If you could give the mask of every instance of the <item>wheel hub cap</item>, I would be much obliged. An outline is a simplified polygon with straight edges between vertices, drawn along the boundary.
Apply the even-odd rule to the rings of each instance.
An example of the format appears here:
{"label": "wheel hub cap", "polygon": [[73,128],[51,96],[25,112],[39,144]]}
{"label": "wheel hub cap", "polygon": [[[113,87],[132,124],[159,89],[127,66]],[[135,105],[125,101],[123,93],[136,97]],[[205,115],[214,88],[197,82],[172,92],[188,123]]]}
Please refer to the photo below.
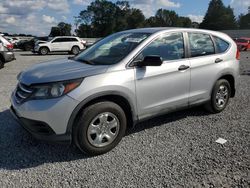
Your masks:
{"label": "wheel hub cap", "polygon": [[222,85],[221,85],[218,90],[217,94],[216,95],[216,103],[217,107],[221,108],[225,106],[223,105],[225,105],[228,98],[228,90],[226,86]]}
{"label": "wheel hub cap", "polygon": [[120,124],[118,118],[112,113],[108,112],[104,112],[96,116],[91,122],[88,128],[87,132],[87,136],[89,143],[96,147],[103,147],[108,145],[114,141],[117,136],[119,132]]}

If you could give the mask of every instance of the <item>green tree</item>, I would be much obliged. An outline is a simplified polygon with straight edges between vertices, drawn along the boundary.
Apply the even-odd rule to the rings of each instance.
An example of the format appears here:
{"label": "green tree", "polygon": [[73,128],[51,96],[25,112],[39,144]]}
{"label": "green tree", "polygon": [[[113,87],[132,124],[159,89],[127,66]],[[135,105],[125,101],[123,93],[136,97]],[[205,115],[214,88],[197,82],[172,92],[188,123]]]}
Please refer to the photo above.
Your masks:
{"label": "green tree", "polygon": [[170,27],[177,26],[178,24],[178,16],[175,11],[171,11],[163,9],[159,9],[156,13],[155,18],[156,16],[156,20],[157,26],[161,26]]}
{"label": "green tree", "polygon": [[239,28],[242,29],[250,29],[250,13],[249,13],[245,15],[241,14],[239,17]]}
{"label": "green tree", "polygon": [[121,31],[128,27],[127,19],[129,15],[130,6],[128,2],[126,1],[117,1],[115,4],[116,9],[115,16],[113,19],[114,23],[114,28],[113,32]]}
{"label": "green tree", "polygon": [[59,28],[61,33],[61,36],[71,36],[71,26],[72,28],[71,24],[65,23],[64,22],[60,22],[58,25]]}
{"label": "green tree", "polygon": [[186,17],[179,17],[178,20],[177,26],[180,27],[187,27],[185,28],[189,27],[187,28],[192,27],[192,22],[190,18]]}
{"label": "green tree", "polygon": [[129,14],[127,18],[127,29],[129,29],[140,28],[144,26],[145,18],[145,17],[140,9],[137,9],[133,8],[129,10]]}
{"label": "green tree", "polygon": [[91,26],[91,25],[84,24],[80,24],[78,28],[76,29],[76,33],[78,37],[85,38],[89,38],[87,37],[93,38],[91,37],[96,37],[93,32],[93,30]]}
{"label": "green tree", "polygon": [[112,33],[128,29],[143,27],[144,25],[145,18],[140,9],[130,8],[129,2],[125,1],[118,1],[115,3],[105,0],[96,0],[88,6],[86,10],[81,11],[79,15],[76,20],[77,21],[75,25],[80,26],[76,30],[77,35],[83,37],[103,37]]}
{"label": "green tree", "polygon": [[233,29],[237,28],[236,20],[234,15],[233,10],[230,6],[226,8],[221,0],[211,0],[207,11],[202,23],[200,24],[200,28],[215,30],[220,30]]}
{"label": "green tree", "polygon": [[53,27],[52,26],[51,31],[49,35],[50,36],[52,37],[61,36],[61,33],[59,27]]}
{"label": "green tree", "polygon": [[151,17],[146,20],[146,24],[144,25],[151,27],[190,27],[192,26],[192,22],[191,22],[190,18],[186,17],[182,17],[178,16],[178,14],[174,11],[172,11],[164,9],[159,9],[154,16]]}
{"label": "green tree", "polygon": [[116,5],[114,3],[104,0],[97,0],[93,2],[92,2],[90,6],[88,6],[87,11],[93,16],[92,18],[93,32],[95,33],[96,37],[103,37],[114,32],[115,24],[116,9]]}
{"label": "green tree", "polygon": [[52,27],[49,36],[53,37],[60,36],[71,36],[71,24],[66,23],[62,22],[60,22],[56,27]]}

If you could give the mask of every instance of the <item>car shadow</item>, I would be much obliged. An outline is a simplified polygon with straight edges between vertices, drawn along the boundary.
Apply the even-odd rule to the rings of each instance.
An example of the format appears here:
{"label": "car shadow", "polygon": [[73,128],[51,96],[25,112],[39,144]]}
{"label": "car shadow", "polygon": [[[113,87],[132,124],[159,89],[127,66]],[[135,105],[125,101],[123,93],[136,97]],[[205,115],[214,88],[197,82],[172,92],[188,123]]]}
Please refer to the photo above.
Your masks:
{"label": "car shadow", "polygon": [[0,152],[1,150],[0,159],[0,169],[16,170],[34,167],[47,163],[60,162],[71,161],[75,160],[88,158],[89,157],[83,154],[75,147],[58,144],[51,144],[36,140],[17,123],[12,116],[9,110],[5,110],[0,113]]}
{"label": "car shadow", "polygon": [[178,121],[178,120],[186,118],[190,116],[205,116],[210,115],[210,113],[206,111],[203,107],[199,106],[197,107],[195,107],[178,111],[177,111],[163,115],[157,116],[153,118],[143,121],[139,123],[135,126],[127,131],[127,135],[132,134],[143,131],[143,130],[150,129],[154,127],[160,126],[164,124],[169,124],[167,123]]}
{"label": "car shadow", "polygon": [[250,76],[250,70],[246,70],[242,71],[241,75],[246,75]]}
{"label": "car shadow", "polygon": [[[9,110],[5,110],[0,113],[0,152],[1,150],[0,159],[0,169],[15,170],[30,168],[38,166],[46,163],[61,162],[72,161],[80,159],[86,159],[90,157],[83,154],[74,146],[67,146],[59,144],[51,144],[44,142],[36,140],[17,123],[12,116]],[[134,134],[135,133],[171,122],[191,116],[204,116],[209,114],[202,109],[198,108],[192,108],[194,109],[184,110],[180,111],[171,113],[167,115],[163,115],[140,123],[133,128],[128,130],[126,135]]]}
{"label": "car shadow", "polygon": [[46,56],[59,55],[65,55],[63,56],[68,55],[72,56],[72,54],[66,53],[50,53],[46,55],[42,55],[34,53],[29,53],[25,54],[20,54],[20,56]]}

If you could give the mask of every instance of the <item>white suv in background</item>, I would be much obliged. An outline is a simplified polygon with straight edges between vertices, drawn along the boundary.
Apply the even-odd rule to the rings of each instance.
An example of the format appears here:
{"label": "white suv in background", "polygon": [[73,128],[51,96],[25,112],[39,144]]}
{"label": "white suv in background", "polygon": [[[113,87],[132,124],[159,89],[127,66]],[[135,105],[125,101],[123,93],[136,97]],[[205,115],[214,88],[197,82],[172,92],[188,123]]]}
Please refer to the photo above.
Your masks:
{"label": "white suv in background", "polygon": [[61,37],[56,37],[47,42],[38,44],[35,45],[34,50],[33,52],[36,53],[40,53],[38,54],[44,55],[48,54],[50,52],[69,52],[76,55],[77,54],[82,50],[85,49],[85,44],[86,42],[77,37],[67,36],[59,36]]}

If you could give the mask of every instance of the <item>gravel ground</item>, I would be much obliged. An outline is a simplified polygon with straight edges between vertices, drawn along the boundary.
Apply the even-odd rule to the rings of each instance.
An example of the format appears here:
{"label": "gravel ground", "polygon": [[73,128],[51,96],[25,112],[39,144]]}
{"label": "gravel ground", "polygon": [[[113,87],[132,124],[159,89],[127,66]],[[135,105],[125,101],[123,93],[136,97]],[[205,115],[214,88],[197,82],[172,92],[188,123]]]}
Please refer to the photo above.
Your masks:
{"label": "gravel ground", "polygon": [[[0,187],[250,187],[250,97],[250,52],[242,52],[240,86],[235,98],[231,100],[229,106],[222,113],[214,115],[208,114],[200,108],[191,109],[162,116],[140,124],[128,133],[117,147],[109,153],[95,157],[88,157],[82,154],[74,147],[49,144],[35,140],[14,121],[8,109],[9,105],[9,97],[16,84],[16,74],[32,64],[51,59],[62,58],[68,55],[35,56],[25,52],[16,52],[16,60],[7,64],[4,69],[0,70],[0,178]],[[220,137],[228,141],[222,146],[215,142]]]}

